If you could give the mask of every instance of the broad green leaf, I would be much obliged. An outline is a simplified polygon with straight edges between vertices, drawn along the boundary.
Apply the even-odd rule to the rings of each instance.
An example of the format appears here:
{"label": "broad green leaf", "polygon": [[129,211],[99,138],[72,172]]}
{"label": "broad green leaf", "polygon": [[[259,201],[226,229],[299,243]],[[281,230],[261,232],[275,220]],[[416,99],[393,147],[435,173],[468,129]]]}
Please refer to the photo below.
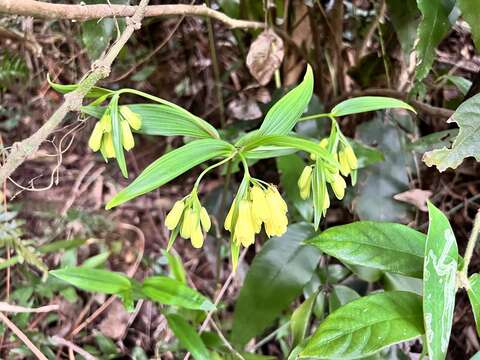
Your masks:
{"label": "broad green leaf", "polygon": [[290,321],[290,327],[292,335],[292,347],[294,347],[301,343],[304,339],[307,331],[311,315],[314,303],[318,293],[314,293],[299,306],[295,310],[292,315]]}
{"label": "broad green leaf", "polygon": [[450,147],[458,133],[458,129],[450,129],[432,133],[422,137],[412,143],[407,145],[407,148],[421,154],[425,153],[425,152],[444,147]]}
{"label": "broad green leaf", "polygon": [[309,224],[302,223],[290,225],[287,232],[282,237],[274,237],[267,241],[261,251],[256,255],[248,272],[243,286],[241,290],[235,307],[232,334],[232,339],[235,344],[243,345],[253,337],[262,333],[289,305],[294,299],[302,293],[303,288],[311,278],[319,259],[319,253],[314,249],[304,246],[302,242],[313,235],[313,229]]}
{"label": "broad green leaf", "polygon": [[197,332],[184,318],[179,315],[175,314],[168,314],[166,316],[169,327],[180,342],[192,355],[195,360],[210,360],[210,356],[208,351],[205,345]]}
{"label": "broad green leaf", "polygon": [[181,147],[167,153],[149,165],[131,184],[121,191],[107,204],[106,208],[110,209],[136,197],[142,195],[163,185],[197,165],[207,160],[222,156],[228,155],[233,149],[232,145],[224,141],[216,139],[199,139],[191,142]]}
{"label": "broad green leaf", "polygon": [[[219,138],[218,133],[214,127],[204,120],[185,110],[162,104],[131,104],[127,106],[142,118],[142,125],[140,129],[134,132],[147,135],[174,136],[187,136],[195,138]],[[99,118],[103,115],[106,107],[98,106],[85,106],[80,110],[87,114]]]}
{"label": "broad green leaf", "polygon": [[407,61],[413,48],[417,35],[417,29],[419,21],[418,18],[419,13],[416,0],[405,0],[401,1],[395,0],[387,0],[388,14],[397,35],[397,37],[401,45],[404,57]]}
{"label": "broad green leaf", "polygon": [[428,202],[429,218],[429,226],[425,249],[425,256],[423,282],[423,310],[428,352],[430,360],[441,360],[445,358],[449,342],[454,310],[456,289],[456,279],[458,252],[455,236],[445,215],[430,202]]}
{"label": "broad green leaf", "polygon": [[478,122],[478,118],[480,114],[480,94],[477,94],[460,105],[455,112],[447,122],[451,123],[454,122],[458,124],[459,128],[459,132],[451,148],[445,147],[428,152],[424,154],[423,161],[429,166],[435,165],[441,172],[450,167],[454,169],[458,167],[466,157],[474,156],[477,161],[480,161],[480,128]]}
{"label": "broad green leaf", "polygon": [[473,40],[475,44],[476,49],[480,51],[480,21],[479,2],[475,0],[458,0],[457,4],[461,11],[464,19],[470,26]]}
{"label": "broad green leaf", "polygon": [[246,154],[246,158],[251,160],[258,159],[264,159],[276,157],[280,157],[292,154],[298,151],[293,148],[288,147],[274,146],[260,146],[250,151]]}
{"label": "broad green leaf", "polygon": [[277,167],[280,174],[280,182],[286,194],[287,201],[291,202],[294,207],[305,221],[311,221],[313,214],[313,209],[311,201],[309,199],[303,200],[300,196],[299,189],[297,183],[300,176],[306,164],[298,155],[293,154],[286,156],[280,157],[276,159]]}
{"label": "broad green leaf", "polygon": [[477,330],[477,334],[480,334],[480,274],[476,273],[469,277],[469,287],[467,290],[468,295],[474,316]]}
{"label": "broad green leaf", "polygon": [[300,358],[323,359],[355,359],[373,354],[382,349],[395,344],[413,339],[422,335],[424,331],[422,321],[422,301],[420,296],[409,292],[394,291],[370,295],[351,302],[335,311],[323,321],[300,353]]}
{"label": "broad green leaf", "polygon": [[445,0],[417,0],[418,7],[422,15],[422,19],[418,28],[418,42],[416,48],[417,57],[416,78],[419,81],[423,80],[428,74],[432,66],[435,55],[435,49],[450,29],[451,25],[449,20],[449,16],[455,6],[455,1]]}
{"label": "broad green leaf", "polygon": [[350,140],[350,144],[351,144],[355,154],[357,158],[357,165],[359,169],[381,162],[385,160],[383,153],[379,150],[375,148],[365,145],[358,141]]}
{"label": "broad green leaf", "polygon": [[376,96],[366,96],[360,97],[352,98],[345,100],[335,106],[331,111],[331,115],[337,117],[366,112],[379,110],[383,109],[400,108],[409,110],[415,113],[415,110],[408,104],[401,100],[393,98]]}
{"label": "broad green leaf", "polygon": [[[77,89],[79,86],[78,84],[71,84],[65,85],[57,83],[52,82],[49,75],[47,73],[47,81],[52,88],[56,91],[62,94],[65,94],[73,91]],[[85,98],[97,98],[101,96],[103,96],[112,92],[111,90],[99,87],[94,86],[85,96]]]}
{"label": "broad green leaf", "polygon": [[404,225],[399,224],[368,221],[362,221],[354,223],[332,227],[305,242],[314,246],[326,253],[344,262],[402,274],[409,276],[421,277],[423,269],[423,260],[425,241],[425,235]]}
{"label": "broad green leaf", "polygon": [[259,130],[259,134],[268,135],[276,134],[283,135],[288,134],[294,127],[296,123],[306,109],[312,96],[314,79],[312,69],[310,65],[308,65],[304,78],[301,84],[294,88],[273,105],[266,115]]}
{"label": "broad green leaf", "polygon": [[342,306],[347,304],[361,297],[356,291],[344,285],[334,285],[329,297],[329,312],[331,313],[333,312]]}
{"label": "broad green leaf", "polygon": [[151,300],[164,304],[177,306],[189,309],[210,311],[214,309],[215,307],[211,301],[196,291],[185,285],[181,282],[166,276],[154,276],[145,279],[141,287],[143,293]]}
{"label": "broad green leaf", "polygon": [[467,94],[472,84],[473,83],[469,80],[461,76],[451,75],[447,74],[442,76],[437,80],[447,79],[445,80],[447,80],[456,86],[463,95]]}
{"label": "broad green leaf", "polygon": [[383,276],[383,282],[385,291],[392,291],[396,290],[403,291],[409,291],[417,294],[422,296],[423,292],[423,283],[421,279],[406,276],[398,274],[390,273],[386,272]]}
{"label": "broad green leaf", "polygon": [[129,291],[132,286],[128,277],[122,274],[105,270],[80,267],[67,268],[55,270],[51,270],[50,274],[83,290],[109,294],[118,294],[125,291]]}

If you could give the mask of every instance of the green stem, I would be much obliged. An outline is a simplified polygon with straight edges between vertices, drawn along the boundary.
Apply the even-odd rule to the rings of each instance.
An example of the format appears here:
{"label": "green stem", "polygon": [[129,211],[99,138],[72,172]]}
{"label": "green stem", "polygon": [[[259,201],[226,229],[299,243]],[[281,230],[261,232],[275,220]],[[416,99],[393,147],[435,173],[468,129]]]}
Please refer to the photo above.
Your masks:
{"label": "green stem", "polygon": [[468,268],[473,254],[478,236],[480,232],[480,211],[477,213],[475,217],[474,224],[467,246],[464,257],[464,263],[461,273],[466,277],[464,278],[468,277]]}
{"label": "green stem", "polygon": [[302,118],[298,119],[298,122],[303,121],[311,120],[328,117],[330,117],[333,115],[330,113],[319,113],[321,114],[316,114],[304,117],[300,117]]}
{"label": "green stem", "polygon": [[231,155],[217,163],[212,165],[208,167],[203,171],[202,172],[197,179],[194,185],[194,189],[195,191],[198,187],[200,182],[204,175],[210,171],[211,170],[229,161],[235,157],[238,154],[235,152],[231,154]]}

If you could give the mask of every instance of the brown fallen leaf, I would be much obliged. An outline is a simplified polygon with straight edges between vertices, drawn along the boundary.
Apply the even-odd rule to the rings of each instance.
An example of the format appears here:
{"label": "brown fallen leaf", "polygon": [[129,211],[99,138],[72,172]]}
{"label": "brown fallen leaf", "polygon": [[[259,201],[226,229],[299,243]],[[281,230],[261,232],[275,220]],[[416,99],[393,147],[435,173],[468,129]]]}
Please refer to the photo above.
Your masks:
{"label": "brown fallen leaf", "polygon": [[269,83],[274,73],[280,66],[284,57],[284,51],[283,40],[270,29],[268,29],[263,31],[251,45],[246,60],[246,64],[250,72],[260,84],[264,86]]}
{"label": "brown fallen leaf", "polygon": [[426,201],[431,197],[433,191],[417,189],[413,189],[394,195],[394,199],[400,201],[408,203],[413,205],[423,212],[427,212],[428,210]]}
{"label": "brown fallen leaf", "polygon": [[98,327],[101,332],[106,336],[112,339],[116,340],[122,337],[127,328],[130,315],[128,313],[124,308],[120,301],[115,301],[108,309],[107,315],[101,322]]}

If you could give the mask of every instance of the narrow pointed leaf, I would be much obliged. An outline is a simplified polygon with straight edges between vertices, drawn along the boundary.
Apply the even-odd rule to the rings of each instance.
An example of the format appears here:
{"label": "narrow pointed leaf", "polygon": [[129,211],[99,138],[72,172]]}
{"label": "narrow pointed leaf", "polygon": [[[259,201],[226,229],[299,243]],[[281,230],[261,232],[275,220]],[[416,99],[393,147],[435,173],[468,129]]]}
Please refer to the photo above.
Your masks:
{"label": "narrow pointed leaf", "polygon": [[[66,85],[52,82],[49,75],[47,75],[47,81],[52,88],[56,91],[62,94],[65,94],[71,92],[75,90],[79,87],[79,84],[68,84]],[[113,92],[111,90],[99,87],[94,86],[85,96],[87,98],[97,98]]]}
{"label": "narrow pointed leaf", "polygon": [[476,324],[477,334],[480,334],[480,274],[476,273],[469,277],[469,287],[467,290],[468,295],[473,312]]}
{"label": "narrow pointed leaf", "polygon": [[470,26],[473,40],[474,40],[475,46],[477,50],[480,49],[480,19],[479,4],[477,0],[458,0],[457,4],[461,11],[463,17]]}
{"label": "narrow pointed leaf", "polygon": [[176,314],[170,314],[166,316],[169,327],[180,342],[192,355],[195,360],[209,360],[211,359],[208,351],[205,345],[195,329],[182,317]]}
{"label": "narrow pointed leaf", "polygon": [[152,163],[128,186],[117,194],[114,198],[110,200],[106,207],[108,209],[112,208],[136,197],[142,195],[163,185],[197,165],[210,159],[227,155],[231,152],[233,147],[228,143],[224,141],[215,139],[199,139],[191,142],[164,155]]}
{"label": "narrow pointed leaf", "polygon": [[338,104],[332,109],[331,114],[337,117],[353,114],[386,109],[397,108],[406,109],[415,112],[415,110],[408,104],[401,100],[393,98],[376,96],[365,96],[363,97],[358,97],[345,100]]}
{"label": "narrow pointed leaf", "polygon": [[126,178],[128,178],[128,172],[125,157],[123,146],[122,135],[122,129],[120,121],[121,121],[118,109],[118,96],[113,96],[110,106],[110,110],[112,121],[112,134],[116,160],[122,174]]}
{"label": "narrow pointed leaf", "polygon": [[456,240],[448,220],[444,214],[430,202],[428,202],[429,218],[429,226],[425,250],[425,256],[423,282],[423,304],[424,320],[428,352],[430,360],[441,360],[445,359],[451,331],[455,301],[458,252]]}
{"label": "narrow pointed leaf", "polygon": [[330,315],[323,321],[300,353],[300,358],[317,359],[355,359],[373,354],[386,347],[421,336],[424,332],[422,321],[422,301],[420,296],[409,292],[394,291],[370,295],[351,302],[341,307]]}
{"label": "narrow pointed leaf", "polygon": [[294,347],[301,343],[304,339],[309,323],[314,303],[318,293],[314,293],[299,306],[293,313],[290,320],[290,327],[292,335],[292,347]]}
{"label": "narrow pointed leaf", "polygon": [[162,304],[173,305],[189,309],[210,311],[214,309],[215,307],[211,301],[196,291],[185,285],[181,282],[169,277],[161,276],[154,276],[146,279],[141,286],[142,292],[150,299],[158,302]]}
{"label": "narrow pointed leaf", "polygon": [[266,115],[264,120],[259,130],[260,133],[264,135],[277,134],[288,134],[293,128],[298,120],[306,109],[310,101],[313,91],[313,85],[314,81],[312,68],[308,64],[304,78],[301,84],[294,88],[273,105]]}
{"label": "narrow pointed leaf", "polygon": [[425,242],[425,235],[404,225],[384,222],[362,221],[354,223],[332,227],[305,242],[314,246],[326,253],[348,264],[359,265],[409,276],[421,277],[423,272],[423,261]]}

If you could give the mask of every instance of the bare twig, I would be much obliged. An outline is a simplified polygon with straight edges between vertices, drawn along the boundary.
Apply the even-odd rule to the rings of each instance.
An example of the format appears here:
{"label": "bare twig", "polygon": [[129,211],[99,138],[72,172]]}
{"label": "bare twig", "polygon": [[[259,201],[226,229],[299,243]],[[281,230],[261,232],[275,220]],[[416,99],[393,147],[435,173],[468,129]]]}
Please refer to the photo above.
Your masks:
{"label": "bare twig", "polygon": [[83,349],[76,345],[74,343],[56,335],[51,338],[53,343],[57,345],[69,347],[69,350],[73,351],[77,353],[87,360],[96,360],[98,359]]}
{"label": "bare twig", "polygon": [[[36,152],[42,143],[58,126],[69,111],[79,111],[84,97],[98,81],[108,76],[113,62],[116,58],[123,47],[135,30],[140,29],[145,10],[148,4],[149,0],[141,0],[139,7],[131,7],[136,10],[132,18],[128,19],[126,28],[118,40],[103,57],[93,64],[91,71],[80,83],[76,90],[65,95],[65,101],[44,124],[40,129],[28,138],[18,143],[13,144],[11,151],[3,165],[0,169],[0,183],[7,179],[16,168],[25,161],[28,156]],[[30,0],[20,1],[0,0],[0,11],[5,10],[17,9],[16,3],[20,8],[29,6],[55,5]]]}
{"label": "bare twig", "polygon": [[2,312],[23,313],[42,313],[47,312],[56,311],[59,309],[59,305],[56,304],[44,306],[36,308],[29,308],[20,306],[12,305],[8,303],[4,302],[0,302],[0,311]]}
{"label": "bare twig", "polygon": [[48,360],[47,358],[30,340],[14,323],[9,320],[7,316],[0,312],[0,320],[19,338],[38,359],[43,360]]}
{"label": "bare twig", "polygon": [[[30,16],[38,18],[53,19],[62,19],[82,21],[112,17],[128,17],[133,16],[137,8],[136,6],[108,4],[80,5],[56,4],[33,0],[0,0],[0,13]],[[180,15],[209,17],[222,22],[231,28],[251,28],[256,29],[265,27],[263,23],[259,22],[233,19],[226,15],[218,11],[211,9],[204,5],[191,5],[177,4],[175,5],[154,5],[146,7],[145,12],[145,17],[160,17]]]}

